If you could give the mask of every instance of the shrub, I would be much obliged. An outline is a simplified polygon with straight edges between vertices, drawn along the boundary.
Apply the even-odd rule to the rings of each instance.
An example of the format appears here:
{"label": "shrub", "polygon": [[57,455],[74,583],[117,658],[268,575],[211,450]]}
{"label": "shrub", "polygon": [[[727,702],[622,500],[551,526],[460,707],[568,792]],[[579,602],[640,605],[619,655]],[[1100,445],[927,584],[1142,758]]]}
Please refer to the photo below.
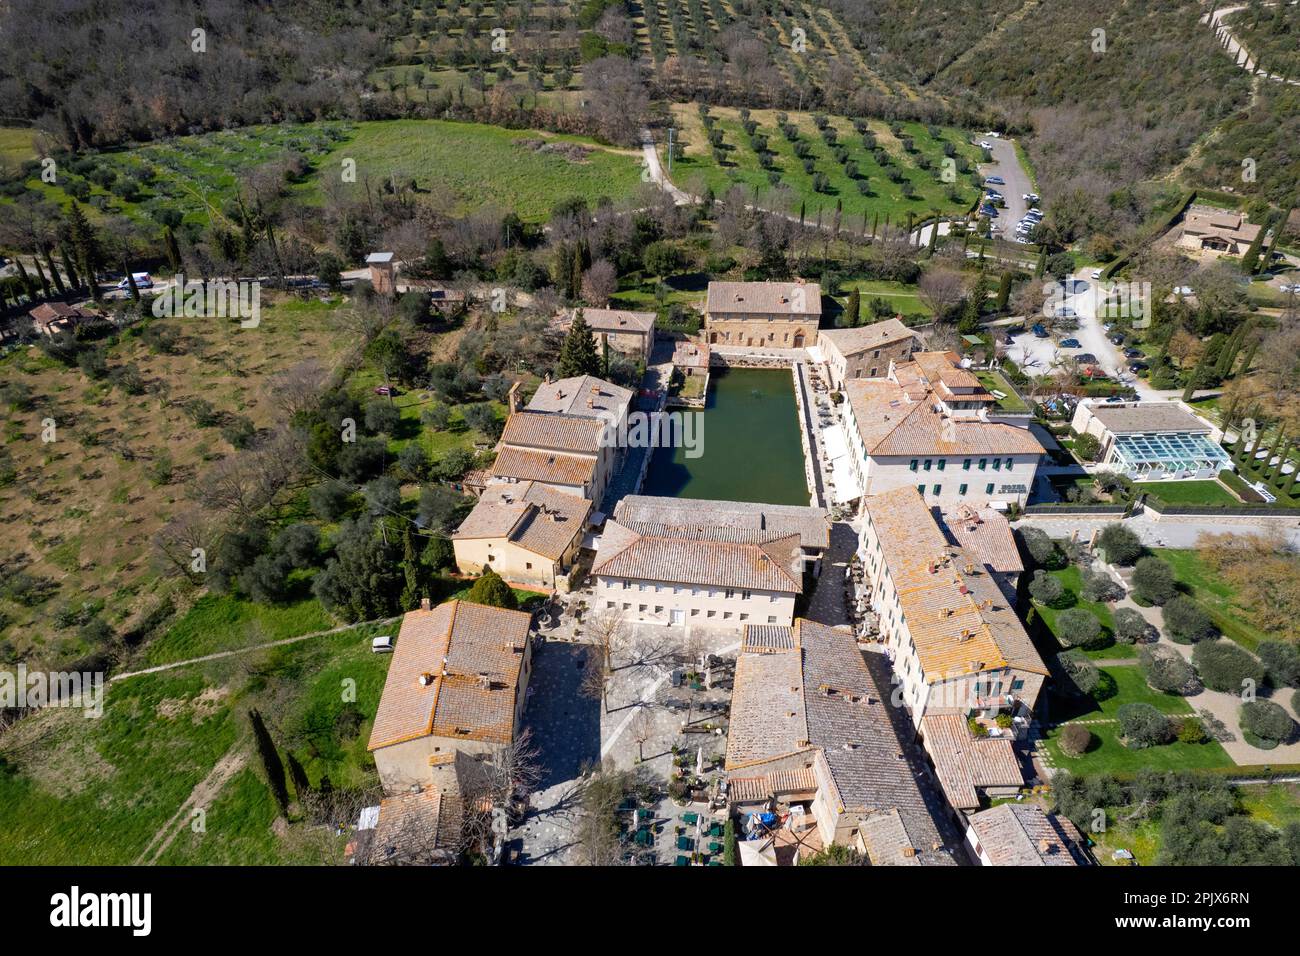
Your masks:
{"label": "shrub", "polygon": [[496,572],[489,568],[475,582],[471,588],[467,597],[470,602],[501,608],[517,609],[517,600],[512,589],[506,583]]}
{"label": "shrub", "polygon": [[1176,595],[1175,581],[1172,569],[1162,560],[1153,556],[1139,558],[1136,563],[1133,579],[1135,596],[1148,604],[1163,605]]}
{"label": "shrub", "polygon": [[313,513],[322,520],[332,522],[344,517],[352,507],[353,499],[349,486],[342,482],[334,480],[327,480],[311,488],[308,494],[308,501]]}
{"label": "shrub", "polygon": [[1241,726],[1246,740],[1256,746],[1260,746],[1252,736],[1265,745],[1262,749],[1269,749],[1289,739],[1295,727],[1295,723],[1282,707],[1273,701],[1263,700],[1255,700],[1242,705],[1239,715]]}
{"label": "shrub", "polygon": [[1093,736],[1090,730],[1086,726],[1076,723],[1066,724],[1066,726],[1058,739],[1058,743],[1063,753],[1071,757],[1078,757],[1085,753],[1092,744]]}
{"label": "shrub", "polygon": [[1292,709],[1299,718],[1300,716],[1300,690],[1298,690],[1292,695],[1291,702]]}
{"label": "shrub", "polygon": [[1100,682],[1100,672],[1095,663],[1080,650],[1075,649],[1061,653],[1058,657],[1058,662],[1078,693],[1082,695],[1089,695],[1095,690]]}
{"label": "shrub", "polygon": [[1134,532],[1118,523],[1107,524],[1099,534],[1096,543],[1097,547],[1104,551],[1107,560],[1112,563],[1126,566],[1133,565],[1144,551],[1141,541]]}
{"label": "shrub", "polygon": [[1057,543],[1040,528],[1032,527],[1025,527],[1017,530],[1027,553],[1035,564],[1044,568],[1055,568],[1061,565],[1061,556]]}
{"label": "shrub", "polygon": [[1089,611],[1079,608],[1073,608],[1061,612],[1057,617],[1055,630],[1058,640],[1067,647],[1086,647],[1096,643],[1101,635],[1101,624],[1097,617]]}
{"label": "shrub", "polygon": [[1064,587],[1058,579],[1044,571],[1040,569],[1035,571],[1029,587],[1029,591],[1034,600],[1046,606],[1054,606],[1061,601],[1065,593]]}
{"label": "shrub", "polygon": [[1196,692],[1197,687],[1196,675],[1192,666],[1177,653],[1166,646],[1156,645],[1143,648],[1139,655],[1140,666],[1148,684],[1155,689],[1166,693],[1186,695]]}
{"label": "shrub", "polygon": [[1177,738],[1179,742],[1190,744],[1200,744],[1207,741],[1208,736],[1200,721],[1194,717],[1184,717],[1178,725]]}
{"label": "shrub", "polygon": [[1180,643],[1192,643],[1207,640],[1215,636],[1216,629],[1210,617],[1192,597],[1185,595],[1177,595],[1165,605],[1163,612],[1165,627],[1171,638]]}
{"label": "shrub", "polygon": [[1267,670],[1269,682],[1276,687],[1288,686],[1300,688],[1300,648],[1289,642],[1276,640],[1262,641],[1257,648],[1257,653]]}
{"label": "shrub", "polygon": [[1132,644],[1146,640],[1151,634],[1153,627],[1140,612],[1133,608],[1119,608],[1114,612],[1115,638],[1119,643]]}
{"label": "shrub", "polygon": [[1203,683],[1211,689],[1223,692],[1237,694],[1243,690],[1244,682],[1251,681],[1257,686],[1264,678],[1264,667],[1243,649],[1227,641],[1217,640],[1198,643],[1193,652],[1193,663]]}
{"label": "shrub", "polygon": [[1088,601],[1101,603],[1118,600],[1124,596],[1124,588],[1104,572],[1089,569],[1084,571],[1082,578],[1081,596]]}
{"label": "shrub", "polygon": [[1074,450],[1079,457],[1086,461],[1095,461],[1100,451],[1100,442],[1098,438],[1090,433],[1086,433],[1077,437],[1074,444]]}
{"label": "shrub", "polygon": [[1139,749],[1166,744],[1172,739],[1173,734],[1169,718],[1151,705],[1146,703],[1130,703],[1120,707],[1117,712],[1121,733],[1125,740],[1125,745],[1132,749]]}

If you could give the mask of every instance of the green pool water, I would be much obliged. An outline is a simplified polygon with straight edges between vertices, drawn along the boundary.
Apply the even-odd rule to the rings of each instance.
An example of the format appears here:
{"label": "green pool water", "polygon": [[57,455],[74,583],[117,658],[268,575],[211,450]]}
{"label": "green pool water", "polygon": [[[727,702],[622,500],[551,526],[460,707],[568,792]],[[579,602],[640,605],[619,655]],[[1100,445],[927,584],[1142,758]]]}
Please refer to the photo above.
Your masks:
{"label": "green pool water", "polygon": [[703,425],[703,455],[688,459],[683,448],[655,450],[641,494],[702,499],[736,500],[778,504],[807,505],[809,500],[792,372],[785,369],[712,369]]}

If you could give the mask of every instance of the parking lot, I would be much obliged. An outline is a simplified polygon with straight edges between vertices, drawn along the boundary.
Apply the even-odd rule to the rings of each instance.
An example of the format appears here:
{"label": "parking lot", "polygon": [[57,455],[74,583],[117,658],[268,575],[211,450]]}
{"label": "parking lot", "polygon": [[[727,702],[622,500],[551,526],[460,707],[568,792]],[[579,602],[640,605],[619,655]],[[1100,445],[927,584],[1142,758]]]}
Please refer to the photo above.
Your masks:
{"label": "parking lot", "polygon": [[1004,184],[994,186],[1005,198],[1005,208],[999,210],[999,217],[993,220],[992,230],[995,235],[1008,240],[1014,240],[1016,224],[1023,218],[1029,208],[1022,196],[1035,191],[1028,175],[1017,157],[1014,142],[1005,138],[982,136],[976,140],[989,143],[993,162],[979,166],[980,172],[986,179],[991,176],[1003,178]]}

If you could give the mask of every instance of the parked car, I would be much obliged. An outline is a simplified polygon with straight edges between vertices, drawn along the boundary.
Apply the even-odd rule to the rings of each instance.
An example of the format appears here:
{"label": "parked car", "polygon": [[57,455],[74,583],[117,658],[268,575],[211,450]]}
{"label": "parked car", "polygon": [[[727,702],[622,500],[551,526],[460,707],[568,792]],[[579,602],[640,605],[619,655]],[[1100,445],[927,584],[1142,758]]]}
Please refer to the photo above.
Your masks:
{"label": "parked car", "polygon": [[1144,371],[1149,370],[1149,365],[1144,362],[1133,362],[1128,367],[1129,371],[1136,375]]}
{"label": "parked car", "polygon": [[983,149],[991,150],[991,143],[986,140],[981,140],[978,145]]}
{"label": "parked car", "polygon": [[1123,352],[1126,358],[1133,359],[1143,358],[1144,354],[1140,349],[1130,347],[1124,349]]}
{"label": "parked car", "polygon": [[1098,365],[1098,360],[1095,354],[1083,352],[1074,357],[1082,364],[1094,365]]}
{"label": "parked car", "polygon": [[985,181],[985,185],[1005,185],[1005,180],[1001,177],[996,175],[987,178]]}
{"label": "parked car", "polygon": [[374,394],[387,397],[398,395],[397,387],[390,384],[382,384],[374,387]]}
{"label": "parked car", "polygon": [[1122,346],[1126,338],[1124,334],[1120,333],[1115,333],[1108,336],[1109,340],[1116,346]]}
{"label": "parked car", "polygon": [[1041,221],[1043,215],[1038,209],[1030,209],[1025,213],[1025,218],[1030,220]]}
{"label": "parked car", "polygon": [[1300,293],[1300,283],[1296,283],[1294,284],[1281,284],[1278,289],[1283,293]]}
{"label": "parked car", "polygon": [[1045,327],[1040,323],[1036,323],[1031,330],[1033,335],[1038,338],[1044,338],[1048,337],[1048,333]]}
{"label": "parked car", "polygon": [[1090,274],[1090,278],[1094,280],[1098,280],[1102,278],[1103,272],[1104,270],[1101,268],[1094,268]]}
{"label": "parked car", "polygon": [[1031,193],[1022,194],[1022,200],[1028,203],[1035,204],[1039,202],[1040,198],[1037,194]]}
{"label": "parked car", "polygon": [[394,649],[394,638],[389,635],[381,635],[372,639],[371,646],[373,653],[392,653]]}
{"label": "parked car", "polygon": [[996,209],[991,206],[985,205],[980,207],[980,214],[988,218],[998,218],[999,215]]}
{"label": "parked car", "polygon": [[1077,349],[1082,347],[1078,339],[1073,337],[1064,339],[1060,343],[1060,347],[1068,349]]}

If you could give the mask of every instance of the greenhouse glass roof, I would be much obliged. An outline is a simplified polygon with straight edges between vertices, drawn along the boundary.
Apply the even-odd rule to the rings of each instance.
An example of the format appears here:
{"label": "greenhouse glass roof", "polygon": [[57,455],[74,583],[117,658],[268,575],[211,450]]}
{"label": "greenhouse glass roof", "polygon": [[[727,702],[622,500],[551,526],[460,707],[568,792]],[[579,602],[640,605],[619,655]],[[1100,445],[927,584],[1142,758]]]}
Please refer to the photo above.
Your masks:
{"label": "greenhouse glass roof", "polygon": [[1115,453],[1119,461],[1130,467],[1154,468],[1160,467],[1166,470],[1195,469],[1209,465],[1227,464],[1230,460],[1228,453],[1217,443],[1207,436],[1182,432],[1164,432],[1145,434],[1121,435],[1115,437]]}

